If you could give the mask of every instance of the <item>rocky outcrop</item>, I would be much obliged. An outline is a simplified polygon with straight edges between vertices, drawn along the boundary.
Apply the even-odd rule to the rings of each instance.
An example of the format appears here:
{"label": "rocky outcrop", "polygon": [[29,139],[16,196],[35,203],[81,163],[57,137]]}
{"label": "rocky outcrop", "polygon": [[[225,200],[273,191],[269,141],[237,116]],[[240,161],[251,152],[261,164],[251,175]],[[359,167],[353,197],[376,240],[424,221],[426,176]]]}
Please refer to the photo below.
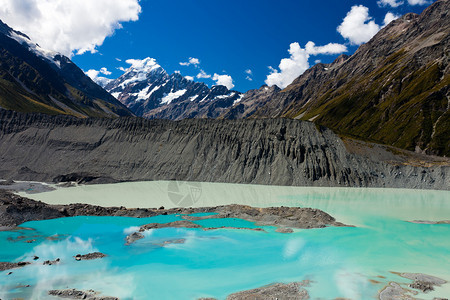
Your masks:
{"label": "rocky outcrop", "polygon": [[[328,214],[318,209],[291,207],[256,208],[243,205],[229,205],[213,207],[185,208],[159,209],[154,208],[128,209],[124,207],[102,207],[85,204],[51,205],[15,195],[10,192],[0,190],[0,227],[15,227],[27,221],[40,220],[77,216],[120,216],[146,218],[161,215],[177,214],[214,213],[211,217],[221,218],[236,218],[248,220],[262,226],[289,226],[295,228],[322,228],[328,226],[347,226],[335,220]],[[150,229],[173,228],[200,228],[208,230],[213,228],[202,226],[188,220],[182,220],[168,223],[152,223],[141,226],[139,231],[129,235],[126,239],[128,245],[139,239],[144,238],[143,232]],[[100,258],[106,255],[97,252],[78,256],[79,260]],[[210,217],[191,217],[194,220],[206,219]]]}
{"label": "rocky outcrop", "polygon": [[450,71],[448,54],[450,43],[450,0],[437,0],[419,15],[410,13],[392,22],[377,33],[368,43],[364,44],[351,56],[341,56],[330,64],[317,64],[308,70],[285,89],[280,92],[256,112],[252,117],[286,117],[310,120],[346,135],[391,145],[404,149],[422,151],[448,157],[450,153],[449,135],[450,119],[449,101]]}
{"label": "rocky outcrop", "polygon": [[78,254],[75,256],[75,260],[79,261],[84,260],[91,260],[103,258],[107,256],[108,255],[98,252],[92,252],[94,253],[83,254],[85,255]]}
{"label": "rocky outcrop", "polygon": [[67,289],[63,290],[52,290],[48,291],[48,295],[67,299],[76,299],[97,300],[119,300],[119,298],[115,297],[106,296],[102,296],[97,292],[93,290],[84,291],[73,289]]}
{"label": "rocky outcrop", "polygon": [[268,299],[273,300],[278,299],[295,300],[310,299],[308,292],[303,288],[309,285],[309,281],[304,281],[302,282],[297,282],[284,284],[282,283],[276,283],[258,288],[250,290],[238,292],[230,295],[225,299],[229,300],[266,300]]}
{"label": "rocky outcrop", "polygon": [[[420,273],[408,273],[390,272],[392,273],[408,279],[413,280],[413,282],[407,286],[413,290],[402,287],[399,283],[395,282],[391,282],[380,291],[378,297],[380,300],[401,299],[417,299],[413,297],[419,293],[416,290],[426,293],[434,290],[435,285],[439,287],[448,282],[438,277]],[[442,298],[436,298],[436,297],[432,299],[444,299]]]}
{"label": "rocky outcrop", "polygon": [[[327,226],[348,226],[336,221],[331,215],[317,209],[293,207],[277,207],[259,208],[242,205],[227,205],[215,207],[212,211],[216,214],[201,217],[189,216],[183,216],[183,219],[195,221],[196,220],[230,218],[244,219],[253,222],[257,225],[264,226],[274,226],[282,228],[276,232],[292,232],[292,229],[290,230],[284,227],[300,228],[302,229],[323,228]],[[181,227],[188,227],[190,222],[188,223],[183,223]]]}
{"label": "rocky outcrop", "polygon": [[269,87],[267,85],[263,85],[260,89],[251,90],[246,92],[239,101],[235,103],[222,114],[219,118],[230,119],[235,119],[248,118],[252,116],[260,107],[262,107],[272,100],[279,92],[281,89],[276,86],[276,85]]}
{"label": "rocky outcrop", "polygon": [[133,243],[138,240],[143,239],[145,237],[142,233],[138,232],[134,232],[130,234],[125,238],[126,242],[125,245],[129,245]]}
{"label": "rocky outcrop", "polygon": [[0,271],[3,271],[18,268],[23,267],[31,263],[27,262],[20,262],[16,263],[6,262],[0,262]]}
{"label": "rocky outcrop", "polygon": [[[250,183],[259,184],[307,186],[393,187],[430,189],[449,189],[448,164],[444,163],[427,168],[373,161],[369,158],[349,153],[341,139],[329,129],[318,127],[310,122],[285,119],[243,120],[208,120],[198,119],[177,121],[161,120],[147,120],[139,118],[99,119],[80,119],[64,116],[52,116],[37,114],[24,114],[0,110],[0,178],[42,181],[59,180],[68,174],[67,178],[85,178],[112,181],[153,180],[179,180],[207,182]],[[72,174],[84,174],[77,177]]]}
{"label": "rocky outcrop", "polygon": [[192,222],[188,221],[173,221],[175,222],[165,223],[152,223],[141,226],[139,231],[141,232],[152,229],[171,228],[201,228],[201,226]]}

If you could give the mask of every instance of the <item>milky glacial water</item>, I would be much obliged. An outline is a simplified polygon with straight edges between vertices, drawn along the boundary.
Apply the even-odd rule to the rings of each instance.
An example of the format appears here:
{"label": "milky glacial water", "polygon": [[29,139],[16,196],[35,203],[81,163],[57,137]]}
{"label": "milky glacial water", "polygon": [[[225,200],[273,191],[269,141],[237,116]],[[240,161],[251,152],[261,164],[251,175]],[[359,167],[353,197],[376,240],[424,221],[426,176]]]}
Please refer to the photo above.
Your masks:
{"label": "milky glacial water", "polygon": [[[450,192],[412,190],[284,187],[208,183],[195,184],[194,206],[209,206],[237,203],[263,207],[284,205],[319,208],[331,214],[339,221],[356,226],[350,227],[298,230],[291,234],[276,233],[274,227],[263,227],[267,232],[244,230],[161,229],[148,231],[145,238],[127,246],[123,238],[139,226],[151,222],[172,222],[182,216],[161,216],[143,219],[116,217],[78,217],[25,223],[21,226],[35,229],[0,233],[0,261],[32,261],[32,255],[40,256],[40,261],[61,258],[61,264],[49,266],[35,264],[14,270],[12,275],[0,271],[0,299],[11,299],[17,297],[47,299],[47,290],[57,288],[95,289],[105,295],[116,296],[122,299],[196,299],[202,297],[214,297],[221,299],[234,292],[258,287],[275,282],[313,281],[307,289],[313,299],[333,299],[339,297],[354,299],[374,299],[379,291],[390,281],[405,283],[411,282],[390,272],[417,272],[437,276],[450,282],[450,224],[418,224],[407,222],[414,220],[450,220]],[[174,207],[173,188],[168,182],[140,182],[67,188],[28,196],[50,203],[84,202],[94,204],[139,207]],[[233,219],[210,219],[196,222],[204,226],[217,226],[257,227],[248,221]],[[97,251],[109,255],[104,259],[76,262],[72,256]],[[450,283],[427,294],[418,294],[418,298],[449,297]],[[189,193],[190,183],[179,183],[179,194]],[[162,245],[166,240],[185,239],[185,243]],[[35,238],[34,244],[25,242]]]}

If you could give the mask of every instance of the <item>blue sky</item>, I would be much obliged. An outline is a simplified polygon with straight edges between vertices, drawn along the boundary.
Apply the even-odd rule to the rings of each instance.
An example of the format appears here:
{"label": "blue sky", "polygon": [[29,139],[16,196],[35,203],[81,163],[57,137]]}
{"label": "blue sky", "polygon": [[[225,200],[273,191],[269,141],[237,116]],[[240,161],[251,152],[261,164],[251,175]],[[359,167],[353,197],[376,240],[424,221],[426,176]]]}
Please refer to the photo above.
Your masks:
{"label": "blue sky", "polygon": [[[134,5],[127,16],[119,16],[126,8],[117,8],[111,13],[107,12],[116,1],[105,2],[105,7],[90,7],[91,15],[74,16],[74,24],[67,29],[68,33],[57,33],[67,35],[68,42],[65,49],[74,53],[83,48],[83,31],[72,38],[69,33],[87,18],[97,18],[92,10],[98,9],[100,14],[112,16],[110,21],[112,28],[104,28],[103,39],[93,36],[86,48],[81,55],[73,55],[72,60],[84,70],[107,68],[106,77],[115,78],[124,73],[118,68],[128,68],[127,59],[140,59],[151,57],[170,73],[180,71],[182,75],[195,77],[202,69],[208,75],[228,75],[232,77],[234,88],[242,92],[259,87],[264,83],[271,72],[269,65],[281,72],[278,67],[281,59],[290,57],[288,50],[291,44],[297,42],[301,51],[310,40],[319,46],[335,43],[347,48],[346,54],[352,54],[362,41],[352,42],[352,38],[346,38],[337,29],[354,5],[361,5],[368,9],[368,16],[364,23],[374,22],[372,29],[367,26],[367,30],[377,30],[383,25],[386,14],[401,15],[408,12],[420,13],[426,6],[423,0],[405,0],[403,4],[398,0],[384,0],[384,4],[366,0],[323,0],[319,1],[303,0],[280,0],[276,1],[260,0],[231,0],[225,1],[199,0],[121,0],[122,5],[127,1]],[[0,10],[0,17],[16,24],[9,24],[14,28],[31,31],[32,38],[46,45],[52,46],[51,40],[47,41],[42,30],[34,33],[31,24],[24,24],[31,18],[12,18],[7,14],[33,14],[33,9],[42,10],[39,0],[25,0],[31,4],[26,6]],[[327,63],[335,59],[342,50],[332,54],[308,55],[308,66],[312,65],[318,60]],[[187,62],[191,57],[200,60],[198,65],[181,66],[179,62]],[[64,16],[51,20],[57,27],[58,20],[65,23],[71,16]],[[211,85],[215,83],[211,78],[194,79]],[[78,9],[72,7],[63,13],[70,14]],[[6,5],[10,2],[15,0],[0,0],[0,4]],[[349,23],[349,34],[356,32]],[[96,24],[93,20],[92,33],[96,31]],[[56,2],[64,0],[40,0],[46,2]],[[89,27],[84,35],[89,35]],[[76,46],[72,41],[80,41]],[[53,17],[57,12],[50,12]]]}

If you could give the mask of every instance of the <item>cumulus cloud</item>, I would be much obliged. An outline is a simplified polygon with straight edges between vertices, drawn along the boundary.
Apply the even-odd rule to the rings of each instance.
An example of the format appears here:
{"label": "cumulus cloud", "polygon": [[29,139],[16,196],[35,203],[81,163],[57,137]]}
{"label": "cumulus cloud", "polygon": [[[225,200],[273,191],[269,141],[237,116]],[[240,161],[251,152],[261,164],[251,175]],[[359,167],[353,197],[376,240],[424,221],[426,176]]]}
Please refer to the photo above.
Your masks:
{"label": "cumulus cloud", "polygon": [[347,47],[344,45],[336,43],[330,43],[324,46],[316,46],[314,42],[310,41],[305,45],[306,52],[311,55],[326,54],[339,54],[347,51]]}
{"label": "cumulus cloud", "polygon": [[403,4],[404,2],[401,0],[380,0],[378,1],[377,2],[378,6],[382,7],[386,6],[390,6],[394,8],[395,8]]}
{"label": "cumulus cloud", "polygon": [[291,57],[282,59],[279,65],[279,70],[269,66],[271,73],[266,77],[265,83],[270,86],[276,85],[281,88],[285,88],[296,78],[305,72],[310,66],[309,61],[310,55],[327,54],[338,54],[348,51],[346,46],[334,43],[330,43],[324,46],[316,46],[314,42],[309,41],[306,45],[304,50],[298,43],[291,43],[288,51]]}
{"label": "cumulus cloud", "polygon": [[305,49],[302,49],[298,43],[291,43],[288,51],[291,57],[282,59],[279,65],[280,72],[272,67],[268,67],[271,69],[271,74],[268,75],[265,83],[270,86],[276,85],[281,88],[285,88],[296,78],[309,68],[309,61],[308,63],[309,56]]}
{"label": "cumulus cloud", "polygon": [[208,74],[203,70],[201,69],[199,73],[198,73],[196,77],[199,79],[203,78],[204,79],[209,78],[213,77],[212,76]]}
{"label": "cumulus cloud", "polygon": [[156,61],[156,59],[148,57],[144,59],[127,59],[125,62],[130,65],[132,69],[135,69],[135,71],[149,72],[150,71],[157,68],[160,68],[160,66]]}
{"label": "cumulus cloud", "polygon": [[179,64],[182,66],[189,66],[191,65],[198,66],[200,63],[199,59],[197,58],[190,57],[188,61],[189,62],[180,62]]}
{"label": "cumulus cloud", "polygon": [[104,67],[99,70],[91,69],[84,73],[88,76],[95,82],[101,86],[106,86],[112,79],[107,78],[99,75],[102,74],[107,76],[112,74],[111,72],[107,70],[108,69]]}
{"label": "cumulus cloud", "polygon": [[245,73],[249,75],[252,75],[253,74],[251,69],[247,69],[246,71],[245,69]]}
{"label": "cumulus cloud", "polygon": [[216,83],[217,85],[221,85],[225,86],[229,89],[232,89],[235,85],[233,84],[233,80],[231,76],[227,75],[219,75],[216,72],[212,78]]}
{"label": "cumulus cloud", "polygon": [[386,13],[383,24],[384,24],[385,27],[387,25],[394,20],[398,19],[401,16],[397,15],[396,15],[390,12],[389,12],[387,13]]}
{"label": "cumulus cloud", "polygon": [[194,77],[190,76],[185,76],[186,79],[190,81],[194,81]]}
{"label": "cumulus cloud", "polygon": [[97,52],[96,47],[102,45],[106,37],[111,36],[115,30],[122,27],[121,23],[138,20],[141,9],[138,0],[64,0],[0,0],[0,19],[15,29],[27,34],[31,39],[45,49],[56,51],[71,57],[72,53],[81,54],[88,52]]}
{"label": "cumulus cloud", "polygon": [[337,31],[345,38],[349,40],[351,44],[359,45],[368,41],[380,30],[380,26],[376,24],[374,20],[369,16],[369,9],[362,5],[354,5],[351,9],[347,14],[342,23],[338,26]]}

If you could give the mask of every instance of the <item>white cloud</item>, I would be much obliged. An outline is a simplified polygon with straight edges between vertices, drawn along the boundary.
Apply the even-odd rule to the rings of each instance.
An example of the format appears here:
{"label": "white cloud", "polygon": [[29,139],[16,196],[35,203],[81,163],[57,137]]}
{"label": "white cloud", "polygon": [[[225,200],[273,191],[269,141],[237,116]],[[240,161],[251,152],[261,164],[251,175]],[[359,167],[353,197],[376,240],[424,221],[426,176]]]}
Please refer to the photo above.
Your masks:
{"label": "white cloud", "polygon": [[245,69],[245,72],[247,75],[245,79],[249,81],[253,81],[253,77],[252,79],[253,73],[251,69],[247,69],[246,71]]}
{"label": "white cloud", "polygon": [[337,54],[348,51],[344,45],[334,43],[330,43],[324,46],[315,46],[315,43],[309,41],[303,50],[298,43],[291,43],[288,51],[291,57],[282,59],[279,66],[280,71],[270,66],[271,73],[266,77],[265,83],[270,86],[276,85],[281,88],[287,87],[295,79],[306,71],[310,66],[309,61],[310,55],[327,54]]}
{"label": "white cloud", "polygon": [[116,58],[115,57],[116,61],[120,62],[123,61],[119,58]]}
{"label": "white cloud", "polygon": [[107,70],[108,69],[104,67],[99,70],[91,69],[84,73],[88,76],[95,82],[101,86],[106,86],[112,79],[107,78],[102,76],[99,76],[100,74],[107,75],[107,76],[112,74],[111,72]]}
{"label": "white cloud", "polygon": [[156,62],[157,61],[153,58],[148,57],[144,59],[128,59],[124,62],[131,65],[131,68],[135,70],[133,71],[147,73],[155,69],[160,68],[160,65]]}
{"label": "white cloud", "polygon": [[378,6],[382,7],[386,6],[390,6],[394,8],[395,8],[403,4],[404,2],[401,0],[380,0],[377,2]]}
{"label": "white cloud", "polygon": [[182,66],[189,66],[191,65],[198,66],[200,63],[199,59],[197,58],[190,57],[188,61],[189,62],[180,62],[179,64]]}
{"label": "white cloud", "polygon": [[128,70],[126,68],[122,67],[118,67],[117,69],[121,71],[125,72]]}
{"label": "white cloud", "polygon": [[288,51],[290,54],[290,58],[286,58],[282,59],[279,65],[280,72],[272,67],[268,67],[271,69],[271,74],[268,75],[265,83],[270,86],[276,85],[281,88],[285,88],[296,78],[309,68],[309,61],[308,63],[309,56],[305,49],[302,49],[298,43],[291,43]]}
{"label": "white cloud", "polygon": [[397,15],[396,15],[390,12],[386,13],[384,20],[384,25],[383,27],[387,25],[391,22],[399,18],[401,16]]}
{"label": "white cloud", "polygon": [[204,70],[201,69],[199,75],[198,73],[196,77],[200,79],[201,78],[205,78],[203,79],[210,78],[211,78],[211,75],[207,74]]}
{"label": "white cloud", "polygon": [[345,38],[349,40],[351,44],[359,45],[368,41],[380,30],[380,26],[375,23],[369,15],[369,9],[362,5],[353,6],[346,16],[343,20],[342,24],[336,30]]}
{"label": "white cloud", "polygon": [[71,57],[72,53],[81,54],[88,52],[97,52],[96,47],[102,45],[106,37],[111,36],[115,30],[121,28],[123,22],[138,20],[141,7],[138,0],[54,0],[0,0],[0,19],[15,29],[27,34],[31,39],[45,49],[56,51]]}
{"label": "white cloud", "polygon": [[347,51],[347,47],[344,45],[336,43],[330,43],[324,46],[316,46],[314,42],[310,41],[305,45],[306,52],[311,55],[326,54],[339,54]]}
{"label": "white cloud", "polygon": [[225,86],[229,89],[232,89],[235,85],[233,84],[233,80],[231,76],[227,75],[219,75],[216,72],[212,78],[216,83],[217,85],[221,85]]}
{"label": "white cloud", "polygon": [[321,60],[317,59],[319,60],[315,60],[315,64],[321,63]]}
{"label": "white cloud", "polygon": [[190,76],[185,76],[186,79],[190,81],[194,81],[194,77]]}
{"label": "white cloud", "polygon": [[113,73],[109,71],[108,72],[107,68],[103,67],[100,69],[100,73],[101,73],[105,75],[110,75]]}
{"label": "white cloud", "polygon": [[429,1],[427,0],[408,0],[408,3],[411,5],[424,5],[429,4]]}

